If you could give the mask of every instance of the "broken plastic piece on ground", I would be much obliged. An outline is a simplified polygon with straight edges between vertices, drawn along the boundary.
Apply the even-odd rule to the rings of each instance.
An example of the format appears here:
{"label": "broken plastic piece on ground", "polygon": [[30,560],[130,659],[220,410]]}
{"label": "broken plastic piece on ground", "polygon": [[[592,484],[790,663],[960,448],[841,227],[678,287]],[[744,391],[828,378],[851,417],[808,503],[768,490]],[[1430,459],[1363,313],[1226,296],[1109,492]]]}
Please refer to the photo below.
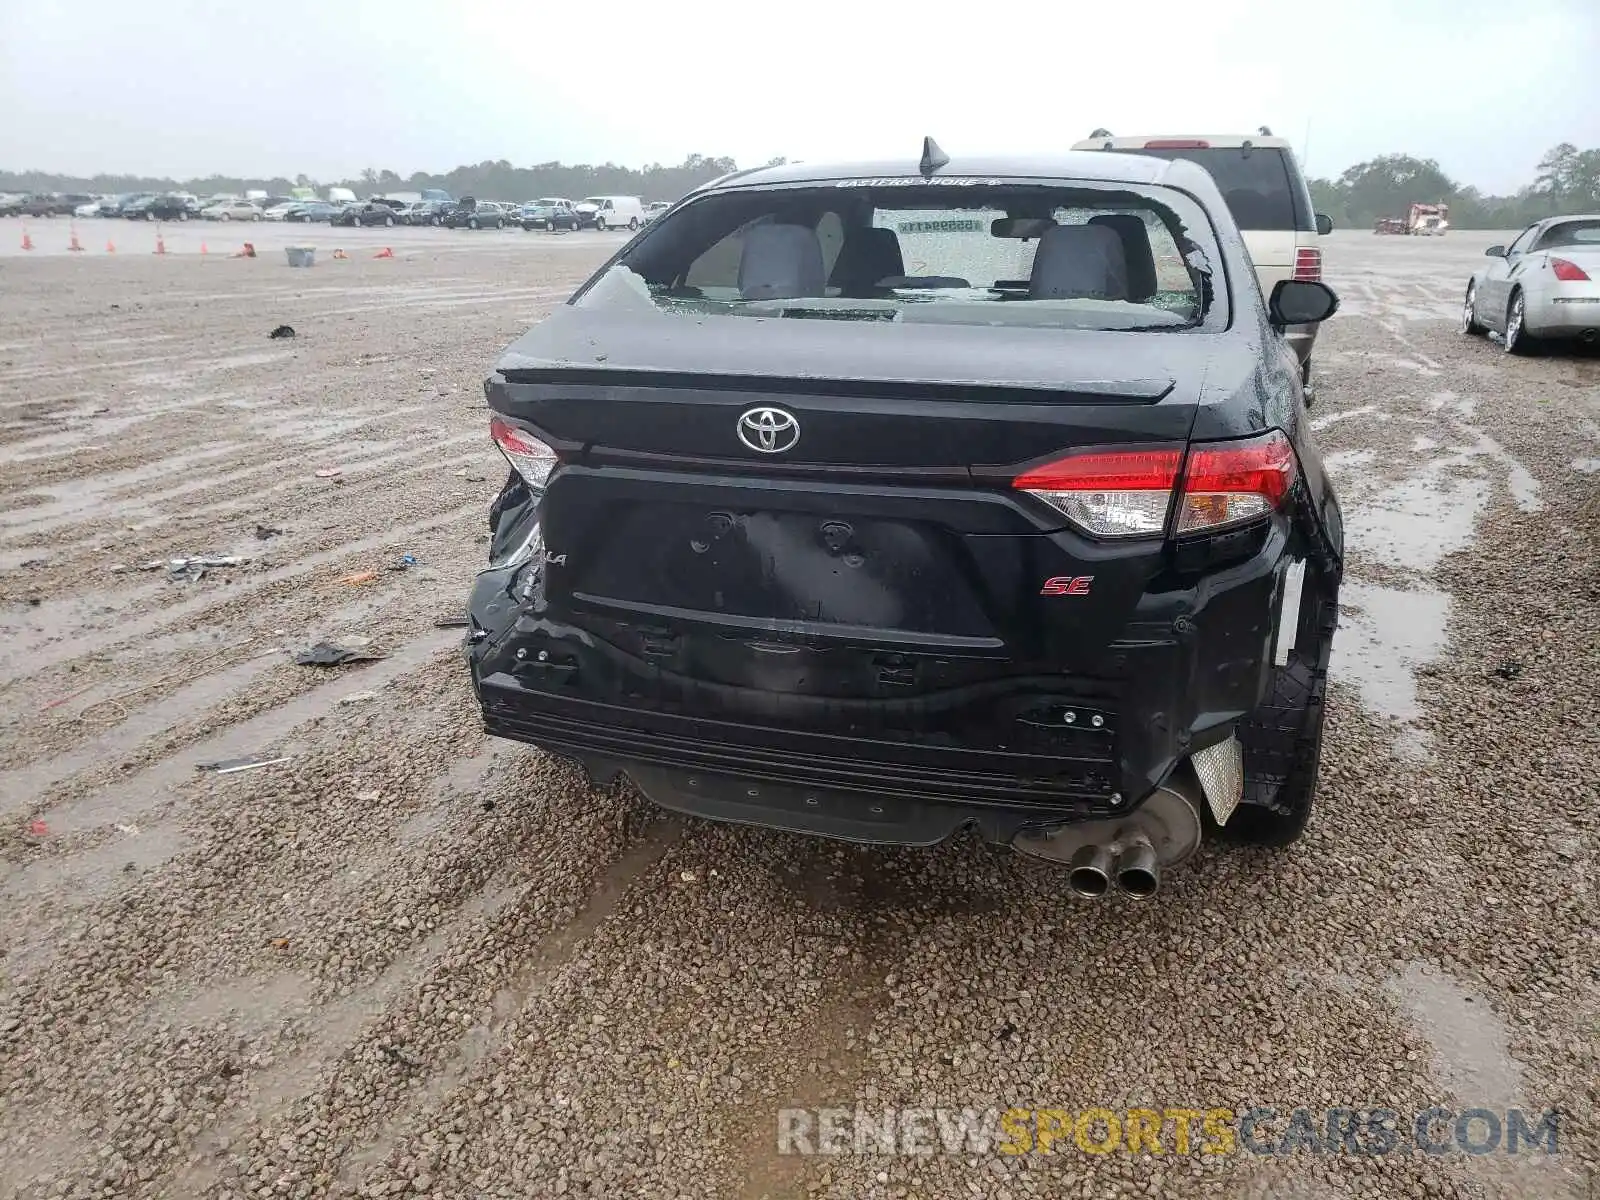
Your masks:
{"label": "broken plastic piece on ground", "polygon": [[338,583],[349,585],[364,584],[377,580],[379,576],[378,571],[370,571],[360,572],[341,578]]}
{"label": "broken plastic piece on ground", "polygon": [[243,758],[196,764],[196,770],[212,772],[219,775],[234,773],[278,764],[289,761],[288,755],[271,758]]}
{"label": "broken plastic piece on ground", "polygon": [[448,617],[439,619],[434,622],[434,627],[442,629],[447,628],[465,628],[471,623],[467,617]]}
{"label": "broken plastic piece on ground", "polygon": [[34,820],[29,822],[28,831],[31,835],[38,836],[45,836],[48,832],[48,826],[43,820]]}
{"label": "broken plastic piece on ground", "polygon": [[342,472],[342,468],[339,467],[319,468],[315,473],[316,477],[321,478],[333,478],[339,476]]}
{"label": "broken plastic piece on ground", "polygon": [[167,560],[155,560],[141,565],[140,570],[148,571],[166,568],[170,579],[194,581],[204,577],[208,569],[241,565],[249,560],[242,556],[201,555]]}
{"label": "broken plastic piece on ground", "polygon": [[255,527],[255,537],[259,540],[267,540],[273,537],[283,534],[284,529],[258,523]]}
{"label": "broken plastic piece on ground", "polygon": [[269,338],[274,339],[294,338],[296,334],[295,330],[290,326],[285,323],[274,328],[269,334]]}
{"label": "broken plastic piece on ground", "polygon": [[35,558],[22,561],[19,565],[21,568],[28,569],[45,567],[50,564],[50,560],[46,558]]}
{"label": "broken plastic piece on ground", "polygon": [[91,690],[91,687],[86,687],[67,695],[48,702],[43,707],[41,711],[46,711],[58,707]]}
{"label": "broken plastic piece on ground", "polygon": [[392,571],[403,571],[417,565],[417,560],[412,554],[403,554],[393,563],[387,568]]}
{"label": "broken plastic piece on ground", "polygon": [[343,644],[328,642],[321,642],[296,654],[294,662],[299,665],[331,666],[356,661],[380,660],[384,655],[364,649],[365,640],[352,639],[351,643]]}
{"label": "broken plastic piece on ground", "polygon": [[374,691],[364,691],[347,695],[338,699],[337,704],[344,705],[363,703],[375,699],[378,694]]}

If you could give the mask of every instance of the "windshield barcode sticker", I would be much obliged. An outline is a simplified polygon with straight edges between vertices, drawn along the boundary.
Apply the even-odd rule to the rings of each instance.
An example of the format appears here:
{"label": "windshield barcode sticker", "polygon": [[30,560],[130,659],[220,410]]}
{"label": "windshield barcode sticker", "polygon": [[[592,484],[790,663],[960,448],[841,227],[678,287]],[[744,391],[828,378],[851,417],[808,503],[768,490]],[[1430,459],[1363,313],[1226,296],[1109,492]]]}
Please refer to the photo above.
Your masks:
{"label": "windshield barcode sticker", "polygon": [[902,234],[956,232],[981,232],[985,226],[981,221],[974,219],[946,219],[903,222],[896,225],[897,232]]}

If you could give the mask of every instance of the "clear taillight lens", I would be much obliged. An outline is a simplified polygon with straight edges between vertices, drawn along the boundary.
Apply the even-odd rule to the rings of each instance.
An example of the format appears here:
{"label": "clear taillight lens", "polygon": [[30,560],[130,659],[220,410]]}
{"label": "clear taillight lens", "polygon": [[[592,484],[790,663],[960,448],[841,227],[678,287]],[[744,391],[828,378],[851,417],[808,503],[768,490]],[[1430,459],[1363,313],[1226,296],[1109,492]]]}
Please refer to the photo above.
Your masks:
{"label": "clear taillight lens", "polygon": [[553,448],[527,431],[516,427],[495,416],[490,422],[491,437],[510,465],[532,489],[542,490],[559,460]]}
{"label": "clear taillight lens", "polygon": [[1068,456],[1024,473],[1013,481],[1013,488],[1030,494],[1050,505],[1081,530],[1100,537],[1152,537],[1164,533],[1174,485],[1182,462],[1182,451],[1170,448],[1152,450],[1088,451]]}
{"label": "clear taillight lens", "polygon": [[1083,532],[1102,538],[1157,537],[1165,533],[1174,490],[1182,474],[1173,531],[1180,535],[1220,530],[1256,519],[1279,509],[1296,479],[1297,463],[1291,443],[1277,430],[1259,436],[1227,442],[1196,442],[1185,459],[1181,449],[1082,451],[1025,472],[1013,481],[1013,488],[1043,500]]}
{"label": "clear taillight lens", "polygon": [[1185,470],[1175,529],[1179,535],[1217,530],[1264,516],[1280,508],[1296,478],[1297,462],[1291,444],[1281,432],[1275,430],[1261,436],[1224,443],[1197,443],[1192,447]]}

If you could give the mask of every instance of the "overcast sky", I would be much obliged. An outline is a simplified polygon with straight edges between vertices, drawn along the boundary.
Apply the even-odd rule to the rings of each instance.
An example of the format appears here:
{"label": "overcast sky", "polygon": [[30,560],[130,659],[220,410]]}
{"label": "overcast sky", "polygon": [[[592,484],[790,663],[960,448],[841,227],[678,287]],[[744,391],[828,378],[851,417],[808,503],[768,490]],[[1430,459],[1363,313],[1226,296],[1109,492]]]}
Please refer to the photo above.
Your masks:
{"label": "overcast sky", "polygon": [[0,168],[176,176],[306,174],[323,181],[374,169],[443,171],[470,161],[679,162],[691,151],[754,165],[776,155],[812,160],[916,152],[926,132],[952,152],[1059,149],[1101,125],[1119,133],[1248,131],[1264,122],[1307,152],[1310,175],[1328,175],[1379,153],[1402,151],[1438,159],[1449,175],[1493,193],[1527,184],[1543,151],[1561,140],[1600,147],[1600,0],[1143,0],[1029,4],[717,1],[246,0],[242,1],[0,0]]}

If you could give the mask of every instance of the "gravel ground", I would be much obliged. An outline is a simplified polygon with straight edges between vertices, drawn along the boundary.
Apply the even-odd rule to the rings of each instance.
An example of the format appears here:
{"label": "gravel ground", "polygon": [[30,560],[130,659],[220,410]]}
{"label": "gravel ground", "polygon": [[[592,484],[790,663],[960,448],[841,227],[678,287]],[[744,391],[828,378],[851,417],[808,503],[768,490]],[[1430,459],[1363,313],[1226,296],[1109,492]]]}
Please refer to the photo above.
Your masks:
{"label": "gravel ground", "polygon": [[[1590,1196],[1599,1159],[1600,983],[1596,680],[1600,665],[1600,359],[1577,354],[1516,361],[1454,331],[1456,303],[1488,234],[1421,240],[1335,235],[1329,273],[1347,301],[1318,346],[1320,440],[1342,491],[1352,545],[1317,819],[1292,851],[1205,850],[1145,906],[1070,899],[1057,872],[961,842],[929,852],[861,849],[663,816],[623,789],[595,792],[562,762],[482,737],[452,628],[483,550],[484,511],[505,470],[487,438],[480,380],[496,353],[618,244],[599,235],[346,232],[351,259],[290,273],[273,231],[253,232],[263,257],[13,254],[0,263],[0,1196],[866,1197],[1185,1196]],[[1081,1153],[779,1154],[779,1108],[863,1107],[1304,1108],[1424,1108],[1563,1109],[1559,1154],[1463,1155]],[[292,650],[353,636],[382,658],[330,668],[294,665]],[[187,583],[141,565],[192,553],[248,556]],[[244,755],[288,761],[230,775],[195,768]]]}

